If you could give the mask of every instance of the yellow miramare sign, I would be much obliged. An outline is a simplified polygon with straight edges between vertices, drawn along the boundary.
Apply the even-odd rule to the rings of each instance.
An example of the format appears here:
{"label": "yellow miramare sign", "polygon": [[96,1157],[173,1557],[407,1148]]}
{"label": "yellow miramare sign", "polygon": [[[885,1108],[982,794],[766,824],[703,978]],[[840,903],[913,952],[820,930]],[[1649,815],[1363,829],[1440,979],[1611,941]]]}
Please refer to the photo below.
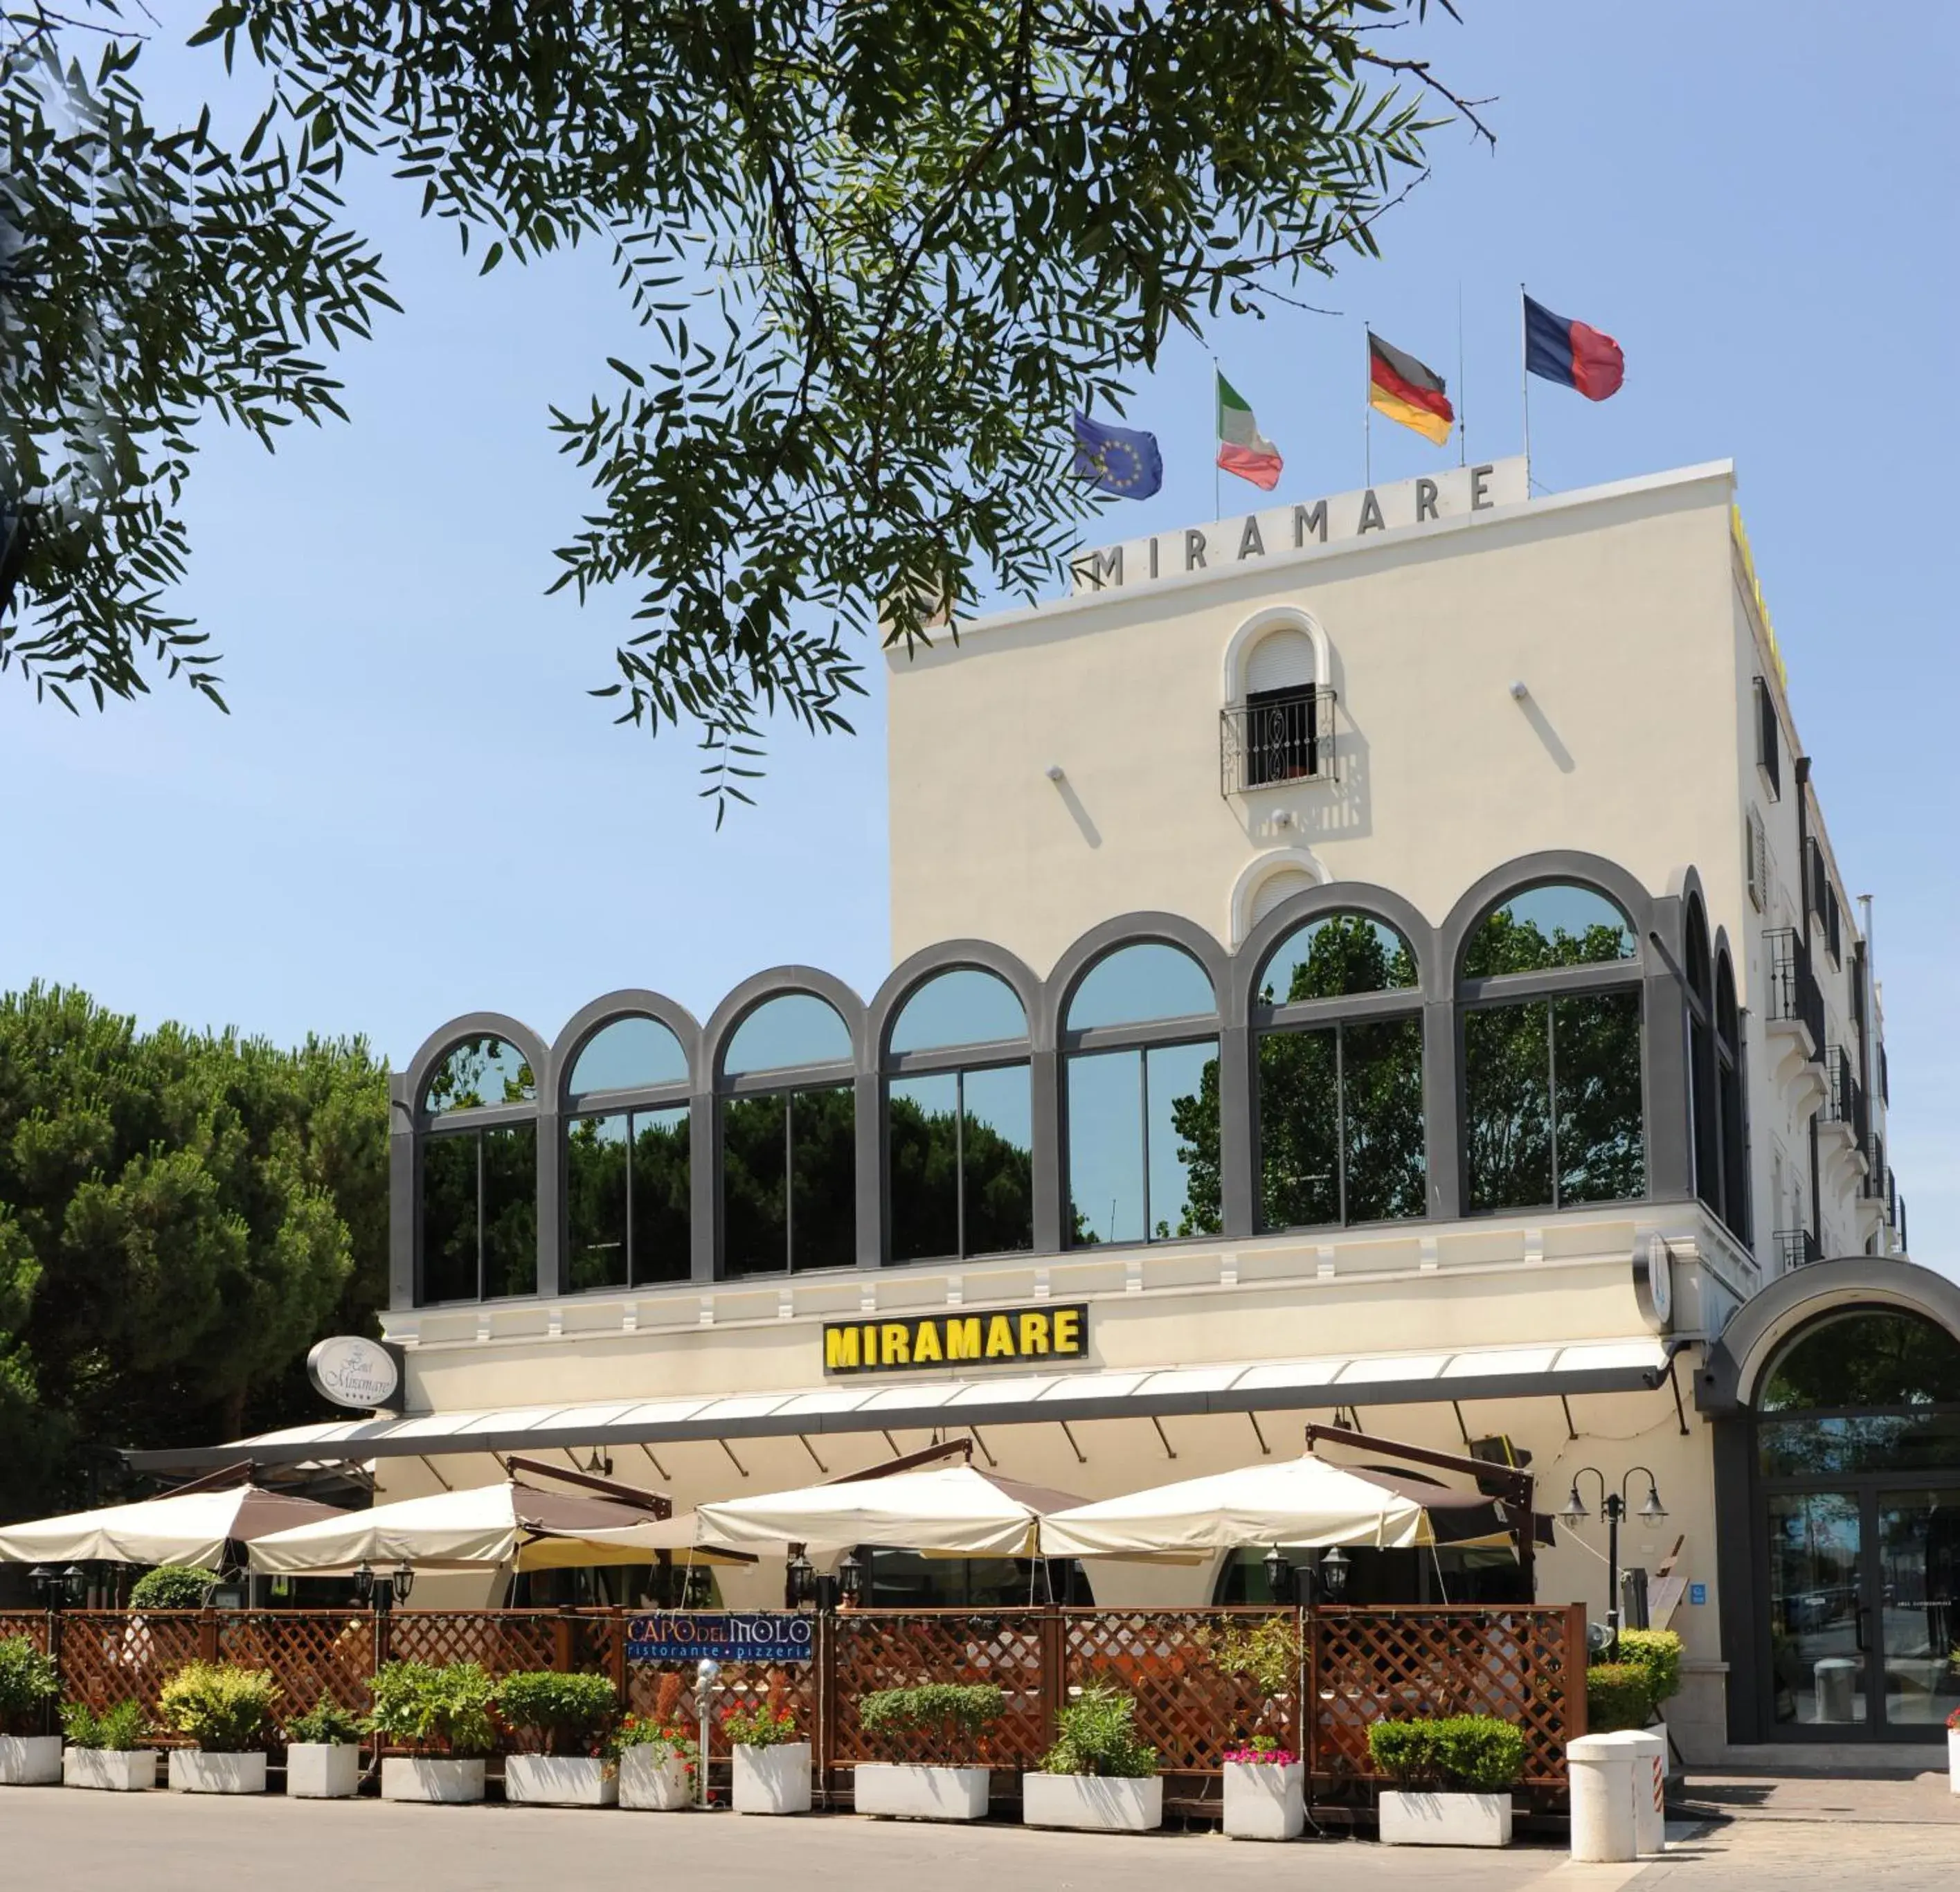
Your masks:
{"label": "yellow miramare sign", "polygon": [[826,1324],[823,1331],[825,1372],[832,1375],[943,1366],[989,1366],[1084,1359],[1087,1356],[1087,1304],[1073,1304],[965,1314],[953,1313],[877,1321]]}

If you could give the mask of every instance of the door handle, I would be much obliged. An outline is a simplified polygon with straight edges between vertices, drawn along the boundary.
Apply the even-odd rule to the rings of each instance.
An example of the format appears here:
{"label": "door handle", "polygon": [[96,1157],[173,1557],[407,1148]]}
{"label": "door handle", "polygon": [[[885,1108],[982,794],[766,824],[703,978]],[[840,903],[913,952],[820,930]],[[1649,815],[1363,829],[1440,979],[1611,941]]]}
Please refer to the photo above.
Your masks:
{"label": "door handle", "polygon": [[1866,1631],[1866,1624],[1868,1611],[1866,1606],[1859,1605],[1854,1611],[1854,1632],[1857,1650],[1860,1653],[1869,1653]]}

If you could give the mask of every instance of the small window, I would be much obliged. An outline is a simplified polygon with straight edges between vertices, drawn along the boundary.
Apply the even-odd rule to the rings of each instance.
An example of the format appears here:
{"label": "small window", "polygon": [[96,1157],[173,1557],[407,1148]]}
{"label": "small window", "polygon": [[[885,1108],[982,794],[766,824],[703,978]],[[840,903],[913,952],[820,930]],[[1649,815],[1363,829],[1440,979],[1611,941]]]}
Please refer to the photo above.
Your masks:
{"label": "small window", "polygon": [[492,1035],[463,1039],[450,1048],[431,1074],[424,1092],[424,1108],[434,1115],[492,1105],[533,1101],[536,1095],[536,1078],[527,1060],[514,1045]]}
{"label": "small window", "polygon": [[603,1026],[584,1042],[574,1062],[566,1088],[572,1095],[592,1092],[647,1088],[687,1081],[689,1073],[686,1057],[674,1032],[663,1023],[642,1015],[619,1018]]}
{"label": "small window", "polygon": [[810,993],[791,992],[764,1001],[743,1019],[729,1042],[724,1058],[724,1071],[729,1076],[851,1061],[852,1053],[850,1034],[842,1019],[826,1001]]}
{"label": "small window", "polygon": [[1466,949],[1464,971],[1468,978],[1489,977],[1574,965],[1630,960],[1636,956],[1635,938],[1626,917],[1615,904],[1592,889],[1573,885],[1555,884],[1535,888],[1512,897],[1488,914],[1472,936]]}
{"label": "small window", "polygon": [[1834,888],[1827,882],[1825,886],[1825,922],[1827,948],[1834,965],[1841,965],[1841,914],[1840,904]]}
{"label": "small window", "polygon": [[1411,987],[1418,982],[1414,959],[1408,945],[1395,930],[1366,914],[1346,912],[1315,919],[1287,935],[1268,957],[1258,981],[1258,1003],[1274,1005]]}
{"label": "small window", "polygon": [[1748,892],[1752,905],[1758,912],[1768,911],[1771,875],[1765,824],[1760,810],[1752,806],[1748,811],[1745,835],[1746,863]]}
{"label": "small window", "polygon": [[1780,726],[1774,696],[1765,679],[1759,676],[1754,680],[1758,733],[1758,762],[1771,800],[1780,799]]}
{"label": "small window", "polygon": [[1153,941],[1119,948],[1096,964],[1076,990],[1068,1008],[1068,1027],[1071,1031],[1209,1014],[1216,1010],[1216,1000],[1208,974],[1195,959],[1178,947]]}

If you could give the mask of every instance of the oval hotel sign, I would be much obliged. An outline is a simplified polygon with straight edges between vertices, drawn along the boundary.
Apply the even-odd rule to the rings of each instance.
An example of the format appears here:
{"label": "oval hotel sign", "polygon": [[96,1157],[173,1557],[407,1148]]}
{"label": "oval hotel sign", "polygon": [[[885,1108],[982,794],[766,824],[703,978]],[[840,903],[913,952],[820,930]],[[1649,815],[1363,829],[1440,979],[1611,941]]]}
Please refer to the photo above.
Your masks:
{"label": "oval hotel sign", "polygon": [[322,1339],[309,1352],[306,1367],[313,1385],[323,1397],[342,1407],[364,1410],[390,1406],[400,1390],[401,1372],[395,1356],[382,1343],[358,1336],[337,1335]]}

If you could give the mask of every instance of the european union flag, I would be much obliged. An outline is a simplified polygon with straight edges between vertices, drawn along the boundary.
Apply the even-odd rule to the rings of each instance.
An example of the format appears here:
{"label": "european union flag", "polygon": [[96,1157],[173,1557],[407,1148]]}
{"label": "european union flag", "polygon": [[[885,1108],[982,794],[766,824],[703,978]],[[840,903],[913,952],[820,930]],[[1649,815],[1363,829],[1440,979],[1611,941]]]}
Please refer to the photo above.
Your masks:
{"label": "european union flag", "polygon": [[1144,500],[1157,493],[1163,482],[1163,464],[1157,438],[1150,433],[1102,425],[1078,411],[1073,418],[1076,447],[1073,469],[1076,475],[1090,480],[1099,490],[1120,497]]}

